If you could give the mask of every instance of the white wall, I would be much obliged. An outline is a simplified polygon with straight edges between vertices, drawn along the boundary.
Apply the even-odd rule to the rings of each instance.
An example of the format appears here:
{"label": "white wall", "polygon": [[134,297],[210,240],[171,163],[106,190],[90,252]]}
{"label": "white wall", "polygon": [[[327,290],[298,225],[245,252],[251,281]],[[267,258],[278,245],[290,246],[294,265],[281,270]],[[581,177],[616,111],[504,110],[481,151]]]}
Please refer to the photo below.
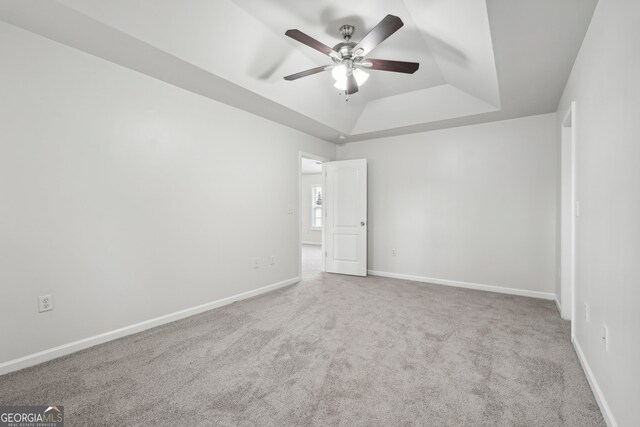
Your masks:
{"label": "white wall", "polygon": [[[575,328],[577,347],[581,350],[613,417],[619,426],[637,425],[640,417],[640,241],[640,4],[637,0],[600,0],[559,106],[557,115],[564,116],[572,101],[576,101],[576,189],[581,211],[576,223],[576,309]],[[609,328],[609,352],[605,350],[602,332],[603,324]],[[585,303],[590,305],[590,320],[585,322]]]}
{"label": "white wall", "polygon": [[[298,276],[298,150],[332,158],[336,155],[334,145],[172,86],[0,22],[0,251],[0,363],[76,340],[292,278]],[[52,294],[55,310],[41,314],[36,313],[37,295]],[[253,269],[253,257],[262,258],[261,268]],[[271,255],[277,256],[276,266],[266,262]]]}
{"label": "white wall", "polygon": [[322,234],[321,230],[311,229],[311,188],[317,186],[322,186],[322,174],[305,174],[301,176],[301,194],[300,196],[302,205],[301,214],[302,231],[301,232],[301,239],[303,242],[322,243]]}
{"label": "white wall", "polygon": [[435,279],[511,288],[549,297],[553,295],[555,283],[555,256],[557,152],[556,113],[525,118],[347,144],[338,148],[338,159],[368,158],[369,169],[369,270]]}

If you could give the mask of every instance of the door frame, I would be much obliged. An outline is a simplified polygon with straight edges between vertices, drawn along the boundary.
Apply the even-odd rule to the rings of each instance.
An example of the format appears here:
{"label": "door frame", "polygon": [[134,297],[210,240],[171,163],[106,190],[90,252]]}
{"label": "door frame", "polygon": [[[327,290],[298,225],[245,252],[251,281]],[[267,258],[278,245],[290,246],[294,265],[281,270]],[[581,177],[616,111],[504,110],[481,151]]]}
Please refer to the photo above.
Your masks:
{"label": "door frame", "polygon": [[[323,163],[330,161],[328,158],[307,152],[299,151],[298,160],[298,277],[302,280],[302,224],[303,198],[301,197],[302,183],[302,159],[306,158],[319,161]],[[324,254],[324,223],[323,221],[322,234],[322,244],[321,249]],[[324,255],[322,258],[321,270],[325,271]],[[324,193],[324,175],[323,176],[323,195]],[[323,165],[321,173],[324,174],[324,166]]]}
{"label": "door frame", "polygon": [[576,247],[576,218],[579,214],[576,192],[576,102],[571,102],[570,107],[562,118],[561,127],[561,226],[560,252],[561,318],[571,320],[571,336],[574,337],[574,328],[576,307],[575,306],[575,269]]}

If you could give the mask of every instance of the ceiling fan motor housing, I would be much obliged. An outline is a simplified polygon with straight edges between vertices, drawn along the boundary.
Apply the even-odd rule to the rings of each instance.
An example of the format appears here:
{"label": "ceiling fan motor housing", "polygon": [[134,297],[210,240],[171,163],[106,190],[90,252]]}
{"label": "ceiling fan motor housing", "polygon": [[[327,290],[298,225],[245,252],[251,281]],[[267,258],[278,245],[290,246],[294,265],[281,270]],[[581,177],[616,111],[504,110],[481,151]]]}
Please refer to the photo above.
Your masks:
{"label": "ceiling fan motor housing", "polygon": [[342,25],[339,30],[341,35],[344,39],[344,42],[339,43],[332,48],[337,52],[338,52],[343,61],[337,58],[333,58],[334,62],[339,63],[343,62],[345,60],[349,60],[353,59],[353,49],[356,45],[356,43],[350,41],[351,38],[355,30],[355,27],[351,25]]}
{"label": "ceiling fan motor housing", "polygon": [[[339,54],[342,59],[348,59],[352,58],[353,49],[357,44],[353,42],[340,42],[332,48]],[[342,62],[337,58],[331,58],[336,62]]]}

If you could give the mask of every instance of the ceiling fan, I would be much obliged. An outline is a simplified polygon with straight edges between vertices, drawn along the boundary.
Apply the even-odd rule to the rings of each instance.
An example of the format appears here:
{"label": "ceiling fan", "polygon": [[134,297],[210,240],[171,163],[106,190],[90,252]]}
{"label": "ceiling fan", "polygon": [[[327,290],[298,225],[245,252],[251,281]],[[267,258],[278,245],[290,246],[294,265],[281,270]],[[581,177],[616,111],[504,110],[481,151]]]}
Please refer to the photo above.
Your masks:
{"label": "ceiling fan", "polygon": [[339,30],[344,40],[331,48],[300,31],[296,29],[287,30],[285,35],[314,49],[328,56],[333,60],[333,64],[314,68],[284,77],[284,79],[290,81],[322,72],[331,70],[332,76],[336,81],[334,87],[343,91],[348,95],[355,94],[369,77],[365,70],[377,70],[413,74],[419,67],[420,63],[367,58],[366,57],[374,48],[394,33],[404,25],[399,17],[392,15],[388,15],[373,28],[360,42],[356,43],[350,41],[355,29],[352,25],[343,25]]}

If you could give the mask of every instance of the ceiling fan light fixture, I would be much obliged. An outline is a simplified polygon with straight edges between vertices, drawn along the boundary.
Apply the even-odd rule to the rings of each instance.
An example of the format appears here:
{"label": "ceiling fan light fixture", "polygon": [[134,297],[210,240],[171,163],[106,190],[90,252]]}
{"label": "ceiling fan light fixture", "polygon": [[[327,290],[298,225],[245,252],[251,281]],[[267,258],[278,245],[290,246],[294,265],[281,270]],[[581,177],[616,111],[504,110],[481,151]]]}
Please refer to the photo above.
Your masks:
{"label": "ceiling fan light fixture", "polygon": [[[347,74],[345,73],[344,75],[336,73],[338,77],[337,79],[332,71],[332,75],[336,81],[335,80],[334,86],[335,88],[343,91],[347,89]],[[363,85],[369,78],[369,74],[360,69],[356,69],[353,71],[353,75],[359,87]],[[340,67],[336,67],[335,69]]]}
{"label": "ceiling fan light fixture", "polygon": [[369,74],[364,71],[360,69],[356,69],[352,72],[355,78],[358,85],[358,86],[362,86],[368,79],[369,78]]}
{"label": "ceiling fan light fixture", "polygon": [[342,64],[339,64],[332,69],[331,73],[334,80],[339,81],[345,81],[346,83],[348,69],[347,69],[346,65]]}
{"label": "ceiling fan light fixture", "polygon": [[339,90],[344,91],[347,89],[347,83],[346,79],[342,79],[344,80],[336,80],[333,87]]}

